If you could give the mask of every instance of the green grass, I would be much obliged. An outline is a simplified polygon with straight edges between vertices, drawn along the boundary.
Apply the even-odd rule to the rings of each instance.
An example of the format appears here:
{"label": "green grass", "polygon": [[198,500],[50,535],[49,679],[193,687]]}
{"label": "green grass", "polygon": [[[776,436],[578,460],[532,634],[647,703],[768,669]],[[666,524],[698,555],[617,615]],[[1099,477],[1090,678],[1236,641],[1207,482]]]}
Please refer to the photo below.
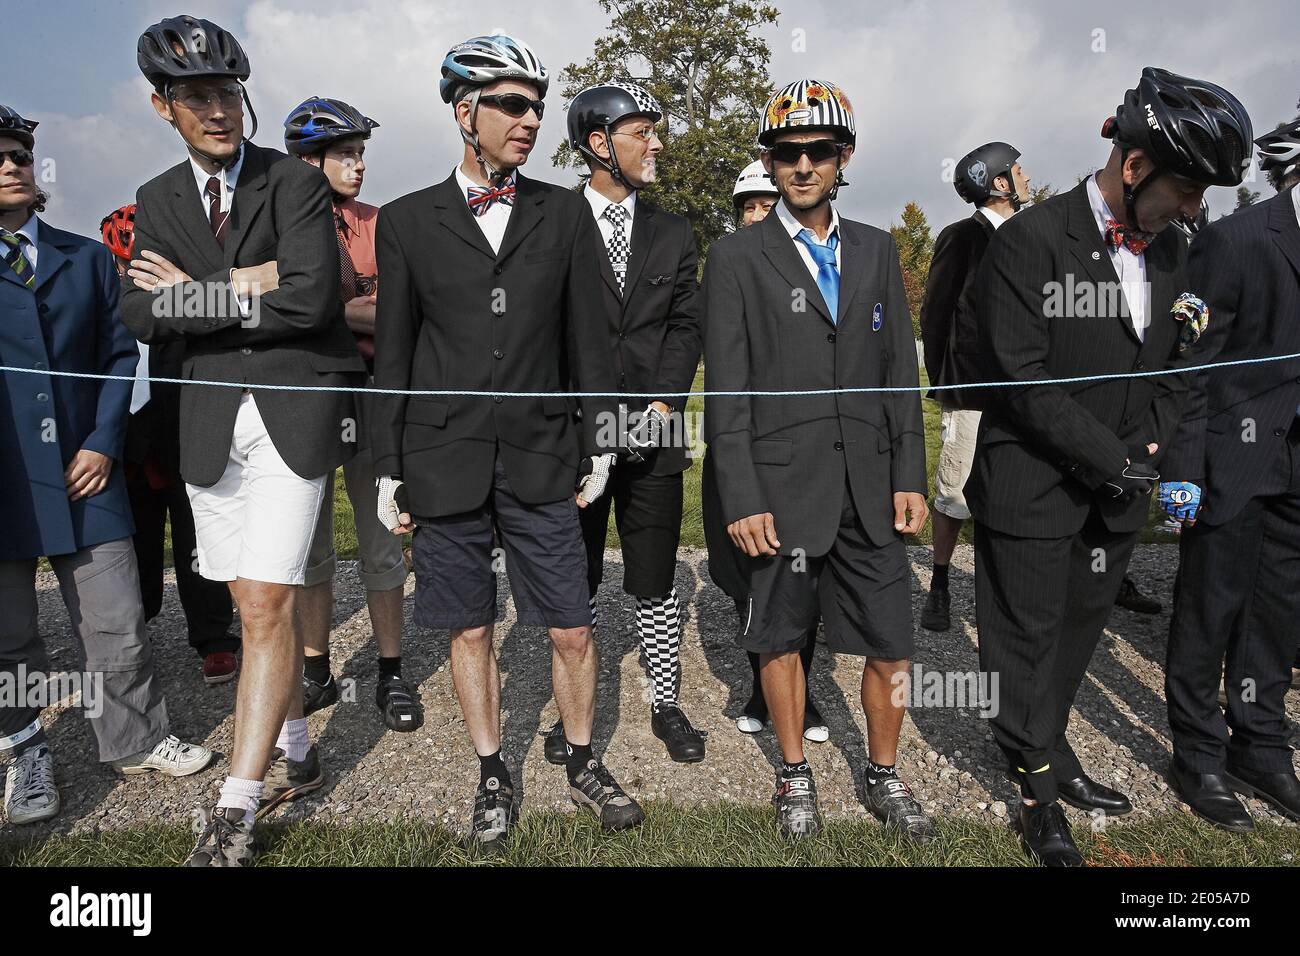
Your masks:
{"label": "green grass", "polygon": [[[690,809],[650,802],[644,827],[624,834],[605,835],[588,815],[549,811],[525,814],[506,852],[494,862],[505,866],[1026,866],[1029,862],[1008,826],[961,820],[938,820],[938,839],[924,848],[904,843],[885,833],[873,819],[831,821],[818,839],[793,845],[777,835],[770,807],[751,805],[716,805]],[[1300,858],[1300,830],[1269,823],[1247,837],[1219,832],[1180,813],[1136,823],[1114,824],[1099,834],[1077,826],[1074,834],[1090,866],[1205,866],[1295,865]],[[454,834],[442,826],[411,822],[340,824],[305,822],[264,827],[262,865],[291,866],[455,866],[474,863]],[[193,835],[186,826],[150,825],[38,840],[0,841],[0,866],[169,866],[181,861],[192,847]]]}

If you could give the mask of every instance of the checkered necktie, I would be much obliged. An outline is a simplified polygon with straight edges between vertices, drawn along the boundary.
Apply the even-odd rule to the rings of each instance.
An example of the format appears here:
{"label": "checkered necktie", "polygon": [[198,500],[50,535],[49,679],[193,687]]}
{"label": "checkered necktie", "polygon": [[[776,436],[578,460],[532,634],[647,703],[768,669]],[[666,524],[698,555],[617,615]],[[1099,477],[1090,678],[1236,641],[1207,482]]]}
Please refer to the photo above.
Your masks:
{"label": "checkered necktie", "polygon": [[607,243],[607,250],[611,266],[618,283],[620,294],[623,293],[630,249],[625,230],[625,224],[628,213],[626,207],[612,203],[606,206],[603,215],[612,225],[612,231]]}
{"label": "checkered necktie", "polygon": [[34,271],[23,252],[24,237],[17,235],[6,230],[0,229],[0,242],[3,246],[4,261],[16,274],[25,287],[30,290],[35,289],[36,279]]}

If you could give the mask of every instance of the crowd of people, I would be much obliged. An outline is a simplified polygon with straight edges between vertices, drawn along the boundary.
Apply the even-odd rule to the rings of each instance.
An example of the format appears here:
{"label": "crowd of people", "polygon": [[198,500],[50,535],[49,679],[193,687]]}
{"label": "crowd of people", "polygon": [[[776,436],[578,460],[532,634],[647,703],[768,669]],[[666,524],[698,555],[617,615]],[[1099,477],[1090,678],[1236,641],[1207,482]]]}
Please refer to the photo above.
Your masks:
{"label": "crowd of people", "polygon": [[[674,762],[705,761],[707,741],[679,704],[682,608],[674,587],[688,456],[682,413],[702,357],[706,391],[702,504],[711,576],[736,604],[736,638],[753,667],[753,695],[736,724],[746,734],[773,728],[781,755],[772,798],[778,830],[792,839],[815,837],[823,826],[805,746],[830,735],[808,689],[815,643],[861,659],[867,808],[904,839],[929,841],[934,827],[895,763],[906,703],[895,691],[915,651],[907,539],[930,518],[920,375],[898,250],[890,233],[841,216],[835,203],[858,138],[850,99],[836,84],[805,77],[775,89],[758,117],[758,159],[736,176],[736,229],[709,248],[702,281],[692,224],[641,195],[655,179],[664,109],[642,85],[612,76],[567,103],[567,137],[590,173],[580,191],[525,177],[552,76],[525,41],[498,34],[457,43],[443,59],[439,92],[464,146],[447,179],[378,207],[360,202],[374,120],[341,99],[310,96],[284,120],[284,152],[256,145],[247,56],[234,35],[210,21],[181,15],[149,26],[136,49],[157,116],[177,132],[179,161],[103,220],[102,244],[49,225],[34,174],[35,122],[0,105],[0,364],[8,367],[0,397],[0,671],[44,670],[35,578],[40,557],[53,567],[90,675],[102,676],[104,707],[90,718],[102,760],[123,773],[197,774],[215,757],[172,734],[145,624],[161,610],[167,524],[188,635],[209,685],[238,679],[230,768],[187,866],[246,865],[256,857],[255,823],[278,805],[324,786],[325,772],[305,718],[340,698],[330,665],[335,471],[341,467],[355,517],[360,573],[377,650],[376,718],[397,733],[422,727],[420,690],[402,675],[403,588],[413,569],[415,624],[449,632],[451,677],[480,770],[468,843],[485,854],[506,844],[521,803],[501,750],[501,685],[493,640],[504,568],[520,623],[548,631],[558,723],[540,730],[546,760],[564,768],[573,801],[613,832],[641,825],[645,816],[592,746],[598,667],[597,602],[611,510],[650,690],[649,725]],[[1066,738],[1072,704],[1113,604],[1146,601],[1124,575],[1153,494],[1182,532],[1165,682],[1174,750],[1169,782],[1196,814],[1229,831],[1253,827],[1240,795],[1258,797],[1300,821],[1285,703],[1300,634],[1300,360],[1248,362],[1300,349],[1300,122],[1254,140],[1278,196],[1206,226],[1200,212],[1207,187],[1239,185],[1251,162],[1252,121],[1223,87],[1148,67],[1104,125],[1106,163],[1068,192],[1032,205],[1019,151],[1003,141],[979,146],[955,165],[955,190],[975,211],[938,235],[921,315],[926,372],[943,416],[933,499],[934,557],[922,628],[950,628],[949,565],[964,521],[973,520],[979,667],[1001,677],[993,734],[1023,795],[1015,819],[1028,853],[1045,866],[1083,863],[1060,803],[1113,816],[1133,810],[1128,796],[1090,777]],[[51,749],[36,706],[0,705],[0,751],[8,755],[4,809],[11,824],[45,821],[60,811]]]}

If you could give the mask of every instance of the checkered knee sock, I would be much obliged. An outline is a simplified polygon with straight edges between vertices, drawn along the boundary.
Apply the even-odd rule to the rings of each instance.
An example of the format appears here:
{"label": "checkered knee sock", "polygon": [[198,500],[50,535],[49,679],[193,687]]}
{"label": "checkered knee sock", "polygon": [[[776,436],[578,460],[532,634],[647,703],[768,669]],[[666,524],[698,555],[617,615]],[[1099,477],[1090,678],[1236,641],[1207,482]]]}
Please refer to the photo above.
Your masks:
{"label": "checkered knee sock", "polygon": [[598,620],[597,598],[595,594],[592,594],[589,598],[589,605],[591,613],[591,625],[593,629],[597,626]]}
{"label": "checkered knee sock", "polygon": [[637,598],[637,620],[642,650],[645,656],[652,680],[655,708],[676,703],[679,674],[679,653],[680,639],[678,602],[675,589],[664,598]]}

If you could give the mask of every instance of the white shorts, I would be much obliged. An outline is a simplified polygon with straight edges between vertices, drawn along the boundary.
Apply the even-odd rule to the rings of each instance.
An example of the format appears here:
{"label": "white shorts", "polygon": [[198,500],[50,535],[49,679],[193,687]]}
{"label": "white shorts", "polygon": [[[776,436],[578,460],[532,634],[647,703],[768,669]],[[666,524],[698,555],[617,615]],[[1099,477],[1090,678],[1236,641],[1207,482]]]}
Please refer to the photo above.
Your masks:
{"label": "white shorts", "polygon": [[287,466],[271,441],[251,393],[242,396],[232,436],[229,459],[222,477],[211,487],[186,486],[194,516],[199,574],[208,579],[229,582],[239,578],[277,584],[302,585],[313,534],[322,505],[328,474],[311,480],[300,477]]}
{"label": "white shorts", "polygon": [[934,509],[957,520],[968,520],[971,515],[964,496],[964,486],[971,472],[978,428],[981,417],[981,411],[945,408],[941,414],[940,430],[942,445],[936,470]]}

